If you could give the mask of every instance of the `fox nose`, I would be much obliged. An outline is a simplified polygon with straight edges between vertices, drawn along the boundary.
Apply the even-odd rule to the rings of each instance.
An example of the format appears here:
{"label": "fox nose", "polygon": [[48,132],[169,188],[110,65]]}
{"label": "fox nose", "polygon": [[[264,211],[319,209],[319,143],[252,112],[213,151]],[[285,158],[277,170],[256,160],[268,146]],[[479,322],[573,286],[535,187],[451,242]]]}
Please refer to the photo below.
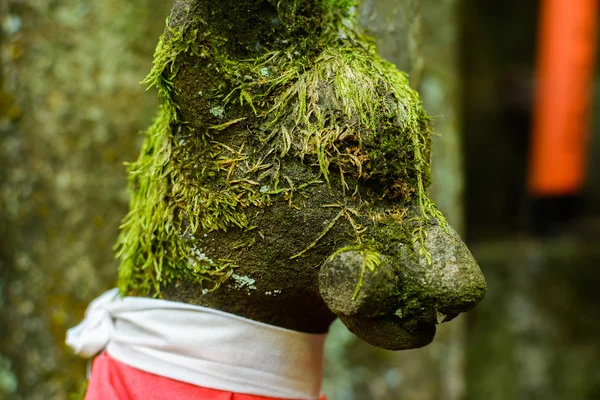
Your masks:
{"label": "fox nose", "polygon": [[409,245],[403,244],[387,250],[385,254],[378,252],[375,247],[353,247],[340,249],[327,259],[320,271],[319,282],[321,296],[332,312],[342,317],[375,318],[386,316],[394,316],[399,321],[417,321],[428,324],[434,324],[449,321],[461,313],[469,310],[482,300],[486,291],[486,283],[479,267],[466,246],[452,227],[432,221],[424,227],[426,233],[423,240]]}
{"label": "fox nose", "polygon": [[[435,222],[427,225],[426,230],[426,235],[422,243],[414,243],[412,247],[402,245],[396,254],[395,261],[399,267],[400,280],[403,286],[403,297],[396,314],[402,317],[418,312],[418,307],[423,307],[434,310],[437,323],[448,321],[460,313],[465,312],[471,309],[482,300],[487,289],[485,279],[478,265],[465,244],[453,228],[448,225],[443,226]],[[424,249],[429,257],[415,257],[420,248]],[[411,306],[411,302],[417,306],[417,310]]]}

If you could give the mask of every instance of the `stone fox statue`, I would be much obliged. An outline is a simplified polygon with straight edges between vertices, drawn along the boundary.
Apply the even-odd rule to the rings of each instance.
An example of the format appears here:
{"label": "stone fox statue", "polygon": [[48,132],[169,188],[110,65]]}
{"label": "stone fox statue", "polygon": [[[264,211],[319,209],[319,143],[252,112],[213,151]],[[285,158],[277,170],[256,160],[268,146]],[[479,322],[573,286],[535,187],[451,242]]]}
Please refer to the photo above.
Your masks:
{"label": "stone fox statue", "polygon": [[[121,385],[157,393],[174,384],[188,385],[186,390],[208,390],[195,398],[217,398],[207,392],[213,390],[256,396],[223,398],[319,398],[323,338],[333,320],[339,317],[349,330],[372,345],[392,350],[418,348],[432,342],[436,325],[472,308],[484,297],[486,283],[470,252],[427,195],[430,178],[431,122],[405,75],[377,56],[373,44],[354,30],[352,0],[177,0],[155,54],[154,67],[145,82],[159,90],[160,113],[147,132],[139,160],[129,165],[132,200],[116,246],[121,263],[118,287],[121,297],[112,292],[93,302],[88,311],[88,325],[69,332],[78,352],[88,355],[107,349],[94,363],[87,398],[114,398],[98,394],[112,374],[120,374]],[[110,328],[99,335],[98,326],[106,326],[106,315],[110,315]],[[179,398],[173,394],[153,397],[147,393],[140,398]],[[165,386],[150,382],[159,379],[167,379]]]}

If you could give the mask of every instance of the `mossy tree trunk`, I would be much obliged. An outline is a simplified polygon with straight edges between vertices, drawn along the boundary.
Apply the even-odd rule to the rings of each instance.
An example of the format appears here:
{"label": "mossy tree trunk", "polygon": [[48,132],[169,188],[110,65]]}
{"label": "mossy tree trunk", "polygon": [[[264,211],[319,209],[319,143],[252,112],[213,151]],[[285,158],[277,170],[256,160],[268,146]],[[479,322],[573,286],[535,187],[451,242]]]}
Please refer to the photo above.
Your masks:
{"label": "mossy tree trunk", "polygon": [[0,14],[2,18],[0,94],[0,399],[64,399],[84,378],[86,362],[75,359],[64,345],[65,330],[79,321],[87,303],[105,289],[115,285],[116,269],[112,249],[120,220],[127,210],[126,173],[122,163],[136,158],[141,138],[139,134],[155,112],[157,102],[153,93],[146,93],[139,83],[151,67],[151,57],[171,4],[160,0],[100,1],[59,0],[25,1],[0,0]]}

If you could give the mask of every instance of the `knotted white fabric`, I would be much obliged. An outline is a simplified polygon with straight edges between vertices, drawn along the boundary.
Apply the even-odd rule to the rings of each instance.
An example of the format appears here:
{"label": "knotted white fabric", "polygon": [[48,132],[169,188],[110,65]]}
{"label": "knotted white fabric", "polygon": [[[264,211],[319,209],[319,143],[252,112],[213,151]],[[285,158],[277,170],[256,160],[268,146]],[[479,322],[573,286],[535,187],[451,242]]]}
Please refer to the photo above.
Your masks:
{"label": "knotted white fabric", "polygon": [[76,353],[85,357],[92,357],[104,349],[115,359],[143,371],[204,387],[234,392],[293,399],[319,399],[323,367],[323,351],[326,334],[308,334],[273,326],[209,308],[164,300],[133,297],[120,297],[117,289],[112,289],[91,302],[81,323],[67,332],[67,343]]}

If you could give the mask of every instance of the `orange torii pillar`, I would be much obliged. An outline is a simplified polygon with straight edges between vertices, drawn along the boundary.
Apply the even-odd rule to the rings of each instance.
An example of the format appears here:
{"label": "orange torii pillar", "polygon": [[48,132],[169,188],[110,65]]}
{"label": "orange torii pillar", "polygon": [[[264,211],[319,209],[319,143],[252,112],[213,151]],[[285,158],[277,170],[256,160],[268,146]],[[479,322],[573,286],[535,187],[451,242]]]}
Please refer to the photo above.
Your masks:
{"label": "orange torii pillar", "polygon": [[528,184],[529,193],[535,198],[552,198],[577,195],[584,186],[588,136],[590,127],[590,106],[592,94],[596,47],[598,0],[541,0],[541,16],[540,21],[535,98]]}

